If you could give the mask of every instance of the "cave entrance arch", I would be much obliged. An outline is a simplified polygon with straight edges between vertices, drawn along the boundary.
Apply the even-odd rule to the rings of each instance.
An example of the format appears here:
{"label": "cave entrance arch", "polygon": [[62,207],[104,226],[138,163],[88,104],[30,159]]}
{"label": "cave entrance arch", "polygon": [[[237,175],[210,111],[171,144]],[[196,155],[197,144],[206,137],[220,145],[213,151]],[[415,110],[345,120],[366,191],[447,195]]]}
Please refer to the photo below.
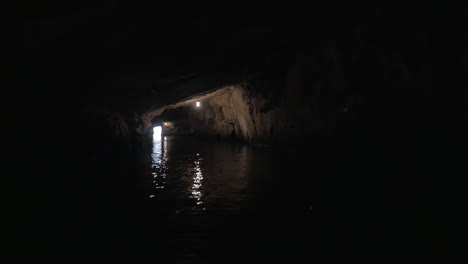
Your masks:
{"label": "cave entrance arch", "polygon": [[161,140],[162,132],[162,126],[155,126],[153,129],[153,138],[156,140]]}

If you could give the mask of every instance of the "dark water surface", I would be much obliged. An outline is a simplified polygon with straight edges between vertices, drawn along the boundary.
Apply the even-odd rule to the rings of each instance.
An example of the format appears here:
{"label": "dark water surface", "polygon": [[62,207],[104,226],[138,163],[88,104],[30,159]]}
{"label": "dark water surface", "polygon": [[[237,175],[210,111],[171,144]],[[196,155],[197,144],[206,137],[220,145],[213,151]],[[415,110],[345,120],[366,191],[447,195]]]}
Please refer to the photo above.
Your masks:
{"label": "dark water surface", "polygon": [[[103,186],[113,194],[102,193],[97,207],[98,223],[96,252],[106,258],[139,263],[259,263],[279,261],[333,263],[352,259],[392,263],[411,256],[416,259],[431,259],[435,256],[442,256],[448,247],[446,215],[441,211],[442,205],[431,192],[422,192],[421,185],[425,179],[418,177],[408,178],[408,173],[396,166],[391,166],[367,145],[348,145],[355,150],[353,155],[337,154],[328,156],[327,151],[309,146],[298,148],[256,148],[246,144],[199,139],[190,137],[165,137],[143,144],[142,151],[135,155],[136,165],[130,172],[135,177],[132,182],[126,175],[117,185],[118,177],[112,176]],[[119,164],[112,163],[117,168],[113,174],[119,175]]]}
{"label": "dark water surface", "polygon": [[[120,140],[108,141],[100,150],[89,152],[90,158],[82,158],[88,146],[73,142],[76,155],[62,155],[71,145],[57,144],[64,150],[54,159],[40,153],[44,148],[34,148],[38,153],[35,170],[53,164],[53,176],[29,177],[30,183],[24,185],[23,206],[17,206],[15,213],[19,227],[12,240],[16,250],[13,255],[33,261],[42,258],[59,263],[99,261],[103,263],[258,263],[290,262],[345,263],[352,261],[374,263],[398,263],[409,259],[430,264],[433,260],[459,259],[452,251],[464,251],[463,244],[450,237],[462,237],[459,226],[464,226],[466,204],[461,191],[450,191],[449,181],[429,176],[435,173],[448,177],[451,167],[437,162],[422,151],[414,151],[407,154],[383,148],[366,140],[345,138],[329,145],[306,139],[294,140],[299,144],[260,148],[245,144],[187,137],[170,137],[159,140],[143,139],[140,145],[129,145]],[[428,146],[420,143],[418,150]]]}
{"label": "dark water surface", "polygon": [[[300,258],[311,253],[314,246],[311,239],[314,231],[310,222],[312,205],[305,191],[293,181],[285,182],[287,178],[294,176],[300,168],[287,168],[295,163],[288,161],[298,153],[281,153],[281,160],[274,149],[258,149],[246,144],[204,140],[188,137],[164,137],[160,139],[153,138],[150,161],[148,151],[139,158],[138,173],[143,180],[138,183],[138,191],[142,198],[129,204],[126,213],[118,212],[115,218],[124,217],[116,222],[108,217],[113,214],[99,208],[103,215],[103,229],[110,229],[102,233],[104,243],[109,246],[107,254],[114,255],[112,251],[134,260],[158,260],[167,263],[231,263],[235,262],[256,263],[267,260],[272,261],[281,257],[291,260]],[[113,222],[110,228],[107,221]],[[118,204],[114,210],[120,210]]]}
{"label": "dark water surface", "polygon": [[[209,141],[204,141],[188,138],[166,138],[153,141],[152,162],[152,188],[148,196],[148,202],[151,212],[148,219],[152,219],[157,224],[149,226],[152,237],[153,254],[158,254],[164,261],[185,262],[244,262],[264,260],[278,254],[273,251],[281,241],[278,240],[282,230],[293,224],[284,218],[284,205],[281,201],[288,192],[287,190],[274,188],[276,176],[272,151],[255,149],[248,145]],[[305,214],[307,208],[303,208]]]}

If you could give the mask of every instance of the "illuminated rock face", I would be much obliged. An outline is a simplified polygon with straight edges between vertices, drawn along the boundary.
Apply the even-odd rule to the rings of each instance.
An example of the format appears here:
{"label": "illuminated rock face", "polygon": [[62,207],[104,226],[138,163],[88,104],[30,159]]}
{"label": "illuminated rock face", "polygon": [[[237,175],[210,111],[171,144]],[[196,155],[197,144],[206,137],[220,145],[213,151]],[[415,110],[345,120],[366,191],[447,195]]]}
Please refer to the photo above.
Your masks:
{"label": "illuminated rock face", "polygon": [[262,98],[252,96],[245,88],[240,85],[236,85],[228,88],[226,92],[222,94],[209,99],[205,102],[201,111],[195,111],[192,115],[195,120],[194,123],[196,131],[201,133],[215,136],[228,137],[234,136],[249,141],[259,138],[265,138],[270,137],[270,132],[276,122],[281,116],[279,109],[275,108],[267,112],[259,112],[266,100]]}
{"label": "illuminated rock face", "polygon": [[[301,137],[316,133],[322,133],[327,124],[321,121],[320,114],[325,109],[320,109],[314,92],[315,86],[306,84],[302,75],[308,71],[301,68],[300,63],[294,63],[287,68],[280,70],[278,74],[268,73],[253,79],[230,86],[222,87],[216,95],[202,100],[201,107],[196,107],[194,103],[188,107],[184,107],[180,110],[185,116],[184,120],[179,120],[178,124],[183,123],[185,127],[190,126],[193,133],[224,138],[236,138],[255,143],[270,143],[274,141],[288,141],[297,137]],[[327,120],[337,119],[339,115],[334,115],[327,112]],[[334,112],[339,114],[339,109]]]}
{"label": "illuminated rock face", "polygon": [[[303,72],[298,63],[294,63],[286,68],[274,73],[269,72],[248,81],[238,81],[235,85],[221,86],[217,91],[196,99],[185,100],[153,110],[142,115],[158,118],[159,122],[170,121],[175,121],[175,129],[170,132],[174,134],[199,134],[207,136],[225,138],[236,138],[255,143],[268,143],[292,139],[299,136],[306,136],[323,130],[324,124],[320,123],[319,114],[320,110],[313,92],[314,86],[310,85],[306,86],[302,77]],[[328,115],[327,118],[337,118],[332,115]],[[195,103],[200,99],[200,107]]]}
{"label": "illuminated rock face", "polygon": [[206,101],[201,111],[194,111],[193,115],[196,120],[202,122],[196,123],[196,129],[201,132],[213,135],[219,135],[224,137],[228,137],[233,134],[246,139],[251,139],[255,135],[254,118],[250,115],[248,101],[245,95],[245,91],[241,87],[233,86],[224,93]]}
{"label": "illuminated rock face", "polygon": [[224,92],[203,101],[203,106],[199,108],[191,107],[187,107],[182,110],[186,115],[185,120],[179,120],[178,124],[182,123],[186,126],[190,126],[194,133],[216,137],[227,138],[236,138],[252,142],[268,142],[287,139],[287,135],[304,135],[309,132],[319,128],[317,121],[311,111],[311,107],[305,102],[295,102],[297,96],[284,96],[281,101],[272,102],[277,94],[264,94],[253,89],[244,84],[234,85],[235,86],[226,87]]}

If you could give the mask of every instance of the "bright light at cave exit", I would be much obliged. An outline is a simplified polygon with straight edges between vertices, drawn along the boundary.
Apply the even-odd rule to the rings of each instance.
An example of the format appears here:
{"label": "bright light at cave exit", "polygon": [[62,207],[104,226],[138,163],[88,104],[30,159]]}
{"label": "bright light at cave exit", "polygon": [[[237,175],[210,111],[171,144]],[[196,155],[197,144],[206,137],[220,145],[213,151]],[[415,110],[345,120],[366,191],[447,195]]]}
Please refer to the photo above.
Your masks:
{"label": "bright light at cave exit", "polygon": [[156,126],[155,128],[154,126],[153,132],[154,130],[153,138],[156,140],[161,140],[162,128],[161,126]]}
{"label": "bright light at cave exit", "polygon": [[196,107],[200,107],[200,102],[196,102]]}

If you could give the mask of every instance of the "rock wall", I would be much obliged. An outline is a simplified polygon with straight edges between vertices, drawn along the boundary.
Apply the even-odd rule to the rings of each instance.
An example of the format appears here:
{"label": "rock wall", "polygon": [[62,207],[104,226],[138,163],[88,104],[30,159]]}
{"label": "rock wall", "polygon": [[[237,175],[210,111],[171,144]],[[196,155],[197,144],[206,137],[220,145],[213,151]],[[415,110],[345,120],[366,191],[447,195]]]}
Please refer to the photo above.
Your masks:
{"label": "rock wall", "polygon": [[[343,102],[342,105],[334,104],[334,108],[327,105],[324,109],[324,101],[331,98],[319,94],[321,90],[333,85],[332,81],[323,81],[323,84],[316,84],[307,79],[311,74],[312,70],[305,67],[303,62],[293,61],[274,68],[268,68],[247,78],[235,85],[223,87],[221,93],[207,99],[201,100],[202,107],[198,108],[193,105],[180,107],[184,110],[177,110],[178,126],[191,126],[195,133],[209,136],[227,138],[239,138],[253,143],[268,144],[276,142],[289,142],[319,134],[324,134],[334,129],[335,124],[350,107],[349,102]],[[184,112],[186,116],[185,121],[181,117],[180,112]],[[171,115],[166,115],[166,118],[171,118]],[[329,74],[330,79],[335,77]]]}
{"label": "rock wall", "polygon": [[80,126],[81,136],[86,139],[84,142],[89,142],[89,147],[95,149],[90,151],[99,154],[106,150],[105,152],[127,152],[131,151],[133,143],[137,137],[146,135],[146,129],[140,115],[134,112],[127,112],[116,109],[100,107],[88,109],[81,114]]}
{"label": "rock wall", "polygon": [[[269,93],[265,94],[255,89],[253,89],[246,83],[225,87],[225,91],[221,94],[201,102],[202,104],[200,108],[192,106],[185,110],[188,116],[185,122],[189,122],[196,133],[215,137],[228,138],[239,138],[252,143],[269,143],[281,141],[288,141],[293,138],[299,136],[304,136],[319,129],[319,125],[311,107],[307,102],[303,102],[297,101],[297,95],[289,95],[285,96],[279,101],[275,102],[273,98],[279,96],[274,93]],[[177,123],[181,126],[181,121]]]}
{"label": "rock wall", "polygon": [[193,111],[189,111],[191,120],[193,120],[193,125],[196,132],[213,136],[220,136],[225,138],[232,137],[237,137],[249,141],[256,139],[265,139],[271,137],[271,132],[275,126],[280,127],[282,118],[278,107],[267,112],[260,111],[267,102],[264,98],[252,96],[242,85],[236,85],[229,88],[222,94],[202,102],[200,109],[194,108]]}

